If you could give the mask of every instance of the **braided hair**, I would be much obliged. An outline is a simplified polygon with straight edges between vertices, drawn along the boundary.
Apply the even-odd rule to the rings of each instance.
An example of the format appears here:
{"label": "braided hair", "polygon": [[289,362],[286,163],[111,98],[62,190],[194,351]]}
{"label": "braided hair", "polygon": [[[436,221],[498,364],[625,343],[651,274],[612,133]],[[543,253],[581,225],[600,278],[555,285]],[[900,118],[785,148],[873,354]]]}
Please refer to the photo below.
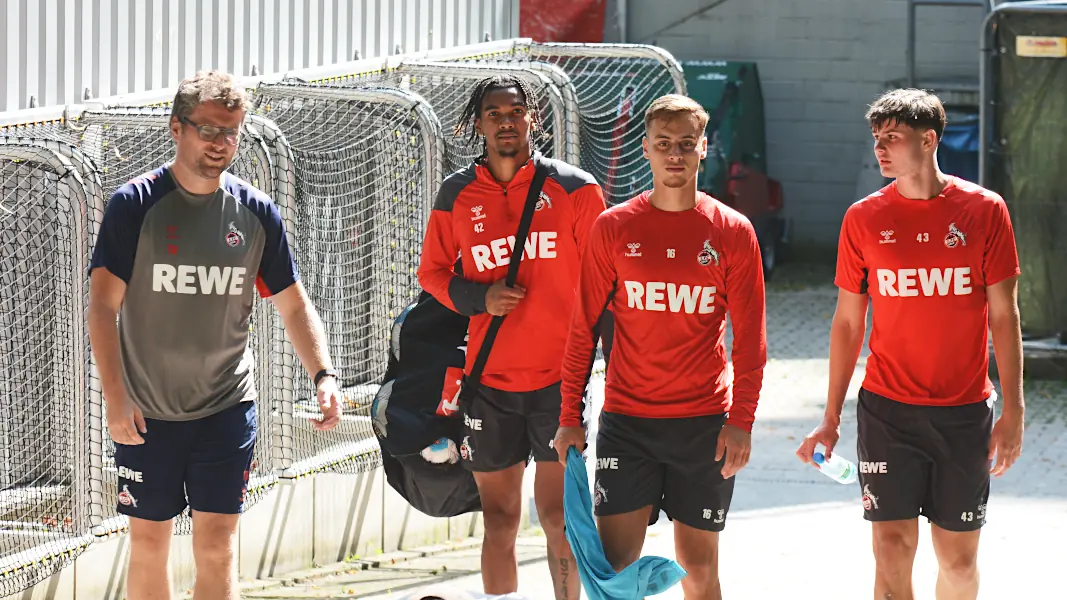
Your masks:
{"label": "braided hair", "polygon": [[[529,136],[529,141],[532,152],[536,144],[547,137],[540,125],[539,102],[536,94],[528,82],[523,78],[507,74],[498,74],[480,80],[476,85],[455,126],[454,135],[458,138],[467,133],[467,146],[473,146],[479,137],[475,125],[475,121],[480,115],[486,97],[491,92],[499,89],[518,88],[526,104],[526,110],[533,118]],[[474,161],[482,164],[487,158],[488,151],[484,137],[482,137],[482,152]]]}

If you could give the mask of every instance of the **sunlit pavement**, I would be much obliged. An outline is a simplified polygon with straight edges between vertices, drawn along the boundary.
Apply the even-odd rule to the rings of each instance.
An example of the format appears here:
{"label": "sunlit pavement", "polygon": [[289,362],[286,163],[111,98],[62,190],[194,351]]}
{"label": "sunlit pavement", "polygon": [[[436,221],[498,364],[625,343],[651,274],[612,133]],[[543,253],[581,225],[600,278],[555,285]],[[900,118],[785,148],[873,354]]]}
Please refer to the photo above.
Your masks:
{"label": "sunlit pavement", "polygon": [[[873,562],[870,549],[870,525],[862,519],[859,484],[841,486],[798,462],[793,453],[803,436],[816,425],[823,411],[826,383],[829,324],[837,291],[826,284],[833,274],[817,269],[798,267],[779,273],[768,288],[769,364],[753,437],[752,462],[738,476],[733,504],[721,542],[721,578],[725,599],[799,598],[852,600],[871,597]],[[1067,597],[1060,582],[1067,534],[1067,382],[1027,382],[1027,429],[1023,456],[1011,471],[994,482],[979,560],[983,599],[1046,599]],[[375,569],[339,571],[337,575],[248,593],[243,597],[266,599],[342,598],[403,599],[429,583],[445,581],[463,590],[481,590],[478,547],[469,545],[423,557],[408,553]],[[519,545],[519,592],[532,599],[552,599],[542,539],[535,534],[524,536]],[[937,569],[929,539],[929,527],[923,519],[915,573],[916,598],[932,598]],[[862,360],[852,384],[842,423],[841,455],[855,459],[855,395],[863,374]],[[643,553],[674,558],[671,522],[664,519],[650,529]],[[656,598],[681,600],[680,585]]]}

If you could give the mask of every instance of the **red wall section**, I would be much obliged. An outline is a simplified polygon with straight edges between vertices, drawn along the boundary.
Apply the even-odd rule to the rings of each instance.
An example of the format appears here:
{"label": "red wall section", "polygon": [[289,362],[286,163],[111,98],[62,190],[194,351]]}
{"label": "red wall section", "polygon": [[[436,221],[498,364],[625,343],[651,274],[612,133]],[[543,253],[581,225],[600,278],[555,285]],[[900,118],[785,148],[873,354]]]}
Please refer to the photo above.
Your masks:
{"label": "red wall section", "polygon": [[596,43],[602,41],[605,21],[606,0],[520,0],[520,36],[531,38],[539,42],[569,42]]}

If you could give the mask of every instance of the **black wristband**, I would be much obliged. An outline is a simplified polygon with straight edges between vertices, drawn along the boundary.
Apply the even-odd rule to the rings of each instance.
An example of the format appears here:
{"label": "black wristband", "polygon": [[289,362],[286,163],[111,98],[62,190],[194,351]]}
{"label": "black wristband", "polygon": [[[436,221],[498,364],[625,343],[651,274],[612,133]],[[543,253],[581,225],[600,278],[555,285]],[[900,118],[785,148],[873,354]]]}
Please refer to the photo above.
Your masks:
{"label": "black wristband", "polygon": [[337,380],[337,373],[333,368],[321,369],[315,376],[313,380],[316,387],[324,377],[333,377]]}

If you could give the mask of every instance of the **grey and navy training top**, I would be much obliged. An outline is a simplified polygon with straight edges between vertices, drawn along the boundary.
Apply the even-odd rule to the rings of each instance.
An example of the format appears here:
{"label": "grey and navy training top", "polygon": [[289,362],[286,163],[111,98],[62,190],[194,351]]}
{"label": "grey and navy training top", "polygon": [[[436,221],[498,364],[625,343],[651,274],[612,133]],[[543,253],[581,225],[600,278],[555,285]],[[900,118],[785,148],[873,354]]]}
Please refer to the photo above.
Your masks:
{"label": "grey and navy training top", "polygon": [[265,194],[230,173],[223,174],[219,190],[209,195],[194,195],[180,188],[167,165],[130,181],[116,191],[107,205],[92,259],[92,269],[103,267],[128,284],[118,322],[122,370],[130,398],[148,418],[176,421],[199,419],[256,397],[249,339],[250,320],[256,288],[264,298],[281,292],[300,279],[277,207]]}

